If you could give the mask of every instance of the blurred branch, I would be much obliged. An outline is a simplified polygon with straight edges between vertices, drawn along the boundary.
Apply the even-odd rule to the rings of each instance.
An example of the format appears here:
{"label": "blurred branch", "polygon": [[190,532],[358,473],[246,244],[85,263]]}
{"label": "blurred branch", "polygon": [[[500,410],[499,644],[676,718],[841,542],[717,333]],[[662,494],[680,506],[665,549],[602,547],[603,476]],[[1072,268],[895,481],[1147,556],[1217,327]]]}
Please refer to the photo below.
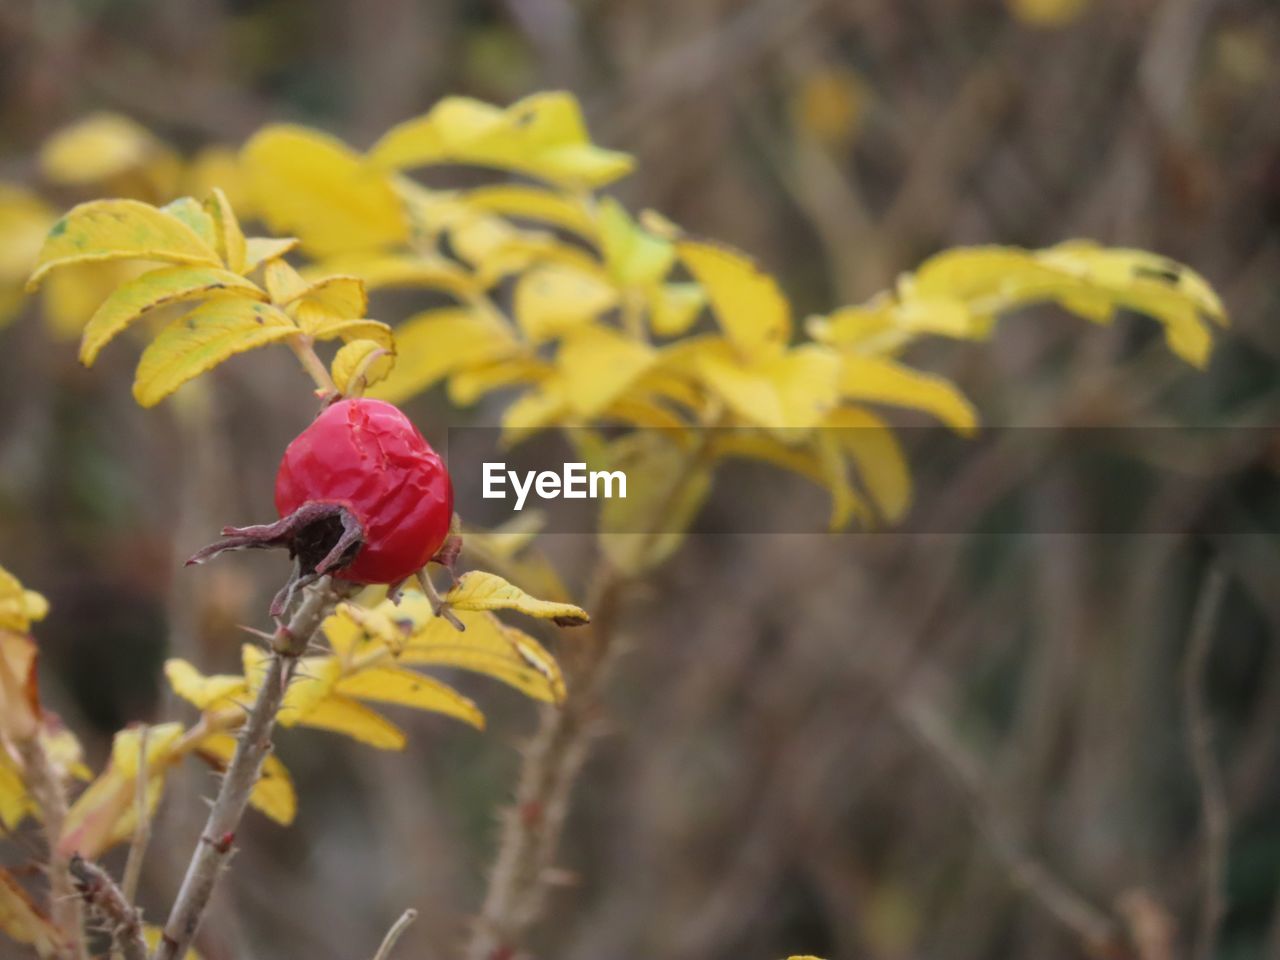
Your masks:
{"label": "blurred branch", "polygon": [[60,840],[67,812],[67,803],[63,785],[43,742],[36,731],[29,736],[17,739],[15,744],[22,764],[25,782],[40,809],[48,850],[48,873],[50,889],[50,912],[55,924],[66,941],[71,957],[77,960],[86,960],[81,901],[76,894],[70,871],[70,856],[61,849]]}
{"label": "blurred branch", "polygon": [[151,833],[151,825],[147,793],[150,778],[147,754],[149,728],[145,725],[140,729],[139,740],[138,774],[135,780],[135,828],[131,840],[122,883],[122,892],[126,902],[135,902],[141,870]]}
{"label": "blurred branch", "polygon": [[95,915],[107,924],[115,947],[125,960],[146,960],[147,951],[139,912],[125,892],[121,890],[102,867],[75,854],[70,858],[69,873],[74,879],[77,891]]}
{"label": "blurred branch", "polygon": [[1119,934],[1111,918],[1070,887],[1019,846],[1006,829],[1001,817],[989,804],[982,787],[983,777],[973,759],[949,733],[944,722],[933,710],[917,700],[894,698],[894,711],[907,730],[945,772],[964,796],[973,822],[987,840],[990,849],[1007,871],[1015,886],[1027,894],[1057,922],[1075,935],[1091,954],[1101,955],[1116,943]]}
{"label": "blurred branch", "polygon": [[237,745],[167,921],[154,960],[174,960],[185,955],[199,927],[220,873],[233,849],[235,835],[264,760],[269,751],[274,725],[296,665],[339,595],[330,578],[323,577],[307,590],[288,624],[280,624],[274,636],[265,676],[254,704],[239,735]]}
{"label": "blurred branch", "polygon": [[570,650],[561,658],[568,693],[562,706],[543,709],[539,730],[525,749],[515,804],[503,813],[500,840],[483,907],[464,954],[470,960],[493,960],[515,949],[542,914],[548,882],[569,808],[571,793],[599,725],[599,701],[616,654],[615,618],[625,581],[616,571],[606,570],[589,606],[593,618],[585,636],[579,627]]}
{"label": "blurred branch", "polygon": [[1225,891],[1224,886],[1229,837],[1229,815],[1221,771],[1213,754],[1212,724],[1205,694],[1206,669],[1211,648],[1213,630],[1225,591],[1225,576],[1219,567],[1213,566],[1207,574],[1196,602],[1183,672],[1183,692],[1186,729],[1193,767],[1199,791],[1204,828],[1204,847],[1200,917],[1192,955],[1193,960],[1211,960],[1218,929],[1225,911]]}

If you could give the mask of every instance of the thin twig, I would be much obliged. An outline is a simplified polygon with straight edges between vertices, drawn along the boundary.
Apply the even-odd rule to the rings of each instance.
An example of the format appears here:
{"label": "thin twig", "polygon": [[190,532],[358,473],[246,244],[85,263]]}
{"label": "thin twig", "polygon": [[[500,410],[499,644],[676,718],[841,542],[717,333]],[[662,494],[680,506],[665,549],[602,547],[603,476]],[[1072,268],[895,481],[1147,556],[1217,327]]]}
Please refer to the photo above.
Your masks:
{"label": "thin twig", "polygon": [[609,571],[590,605],[593,619],[589,627],[575,631],[572,648],[562,658],[568,695],[562,707],[544,709],[537,733],[526,748],[513,807],[504,811],[497,855],[490,874],[485,900],[465,952],[466,960],[488,960],[515,951],[541,915],[572,792],[599,724],[599,700],[615,651],[613,617],[623,584],[617,574]]}
{"label": "thin twig", "polygon": [[74,960],[85,960],[87,953],[84,936],[81,900],[76,894],[69,870],[70,856],[61,849],[60,841],[67,812],[67,802],[62,782],[38,733],[17,741],[16,745],[23,765],[25,782],[39,807],[48,849],[48,871],[52,917]]}
{"label": "thin twig", "polygon": [[140,732],[139,745],[138,773],[135,783],[135,828],[131,840],[121,887],[125,899],[130,903],[135,903],[142,865],[150,839],[151,828],[148,795],[150,776],[147,751],[148,747],[149,727],[143,726]]}
{"label": "thin twig", "polygon": [[1205,693],[1206,670],[1212,642],[1213,630],[1225,591],[1226,579],[1221,569],[1215,566],[1208,571],[1196,602],[1182,676],[1186,733],[1199,793],[1204,827],[1204,847],[1200,917],[1191,960],[1211,960],[1217,935],[1226,907],[1224,883],[1229,841],[1229,815],[1222,773],[1214,756],[1212,723]]}
{"label": "thin twig", "polygon": [[373,960],[388,960],[397,942],[410,925],[417,920],[418,912],[411,908],[406,910],[387,932],[378,950],[374,956]]}
{"label": "thin twig", "polygon": [[330,578],[324,577],[308,588],[291,619],[277,630],[262,686],[238,738],[237,745],[167,921],[154,960],[172,960],[185,955],[198,930],[218,878],[234,846],[235,835],[270,746],[274,725],[299,656],[305,651],[337,597]]}
{"label": "thin twig", "polygon": [[115,948],[125,960],[146,960],[147,953],[139,910],[103,868],[74,854],[69,861],[69,873],[73,877],[76,890],[93,913],[108,926]]}
{"label": "thin twig", "polygon": [[1102,956],[1117,939],[1116,925],[1106,913],[1067,885],[1027,852],[1021,849],[987,801],[982,785],[983,779],[966,752],[952,737],[939,717],[920,701],[895,699],[894,708],[897,715],[916,740],[938,763],[964,795],[974,824],[987,839],[989,847],[1004,867],[1014,884],[1028,895],[1062,926],[1073,933],[1090,953]]}

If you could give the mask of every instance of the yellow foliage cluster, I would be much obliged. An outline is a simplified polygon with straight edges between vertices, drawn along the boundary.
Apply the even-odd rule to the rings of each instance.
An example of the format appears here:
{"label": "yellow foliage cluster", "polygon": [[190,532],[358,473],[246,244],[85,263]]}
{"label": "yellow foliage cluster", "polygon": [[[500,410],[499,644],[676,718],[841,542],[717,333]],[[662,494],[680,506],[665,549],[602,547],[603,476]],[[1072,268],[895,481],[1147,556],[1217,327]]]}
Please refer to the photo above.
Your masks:
{"label": "yellow foliage cluster", "polygon": [[[443,599],[467,629],[461,633],[435,612],[431,600],[416,591],[397,598],[342,603],[322,626],[329,650],[300,659],[278,720],[284,726],[304,726],[337,732],[379,749],[402,749],[406,735],[390,720],[367,704],[371,702],[442,713],[482,729],[485,719],[476,704],[446,684],[413,668],[448,668],[488,675],[541,702],[559,703],[566,693],[556,661],[532,636],[499,620],[494,611],[509,611],[560,622],[585,623],[588,614],[568,602],[538,600],[494,574],[474,571],[464,574]],[[82,764],[76,738],[40,707],[35,692],[36,647],[24,630],[47,609],[42,597],[24,589],[10,574],[0,568],[0,679],[4,685],[0,706],[0,822],[6,831],[40,810],[30,795],[15,741],[38,735],[61,776],[92,781],[71,805],[62,828],[61,846],[90,858],[131,836],[137,824],[138,777],[147,777],[146,797],[151,809],[160,802],[167,775],[186,758],[197,757],[216,769],[224,769],[236,748],[235,735],[265,675],[266,651],[254,644],[243,645],[241,674],[205,676],[185,660],[171,659],[164,668],[172,689],[201,712],[192,726],[173,722],[117,732],[106,767],[94,778]],[[297,801],[289,774],[278,758],[268,757],[249,802],[275,821],[288,825],[296,813]]]}
{"label": "yellow foliage cluster", "polygon": [[[635,572],[667,556],[710,489],[717,462],[733,457],[764,460],[823,484],[832,494],[832,527],[895,521],[910,505],[910,475],[898,443],[876,407],[917,410],[967,435],[977,428],[976,411],[950,382],[904,364],[901,351],[919,336],[983,339],[1001,314],[1048,301],[1098,323],[1122,309],[1159,320],[1172,351],[1201,367],[1212,349],[1207,320],[1224,322],[1223,308],[1206,283],[1188,268],[1151,254],[1072,241],[1038,252],[998,246],[958,249],[937,255],[873,300],[798,323],[776,280],[737,250],[693,238],[651,210],[636,217],[600,190],[632,169],[630,157],[592,144],[573,96],[544,92],[503,109],[462,97],[446,98],[422,117],[399,124],[363,153],[320,131],[293,125],[267,126],[207,174],[223,178],[204,205],[185,198],[160,209],[119,200],[83,204],[57,223],[37,259],[35,279],[89,263],[166,263],[114,288],[83,330],[82,358],[90,363],[104,342],[150,309],[199,300],[202,304],[164,327],[144,354],[134,392],[147,405],[234,353],[279,340],[304,349],[314,340],[338,336],[347,342],[319,380],[339,392],[402,401],[443,381],[453,402],[466,406],[499,389],[512,393],[501,423],[512,441],[547,428],[577,427],[570,435],[593,466],[627,465],[647,478],[678,477],[602,511],[604,547],[616,564]],[[365,318],[365,289],[416,288],[444,301],[389,328]],[[237,195],[273,232],[295,235],[307,262],[296,269],[284,260],[294,241],[244,240],[226,196]],[[435,188],[419,175],[460,165],[494,171],[501,179],[470,188]],[[148,149],[130,141],[101,153],[138,160]],[[593,429],[610,424],[642,429],[608,441]],[[63,178],[70,176],[75,153],[56,149]],[[110,125],[101,121],[93,135],[109,139]]]}

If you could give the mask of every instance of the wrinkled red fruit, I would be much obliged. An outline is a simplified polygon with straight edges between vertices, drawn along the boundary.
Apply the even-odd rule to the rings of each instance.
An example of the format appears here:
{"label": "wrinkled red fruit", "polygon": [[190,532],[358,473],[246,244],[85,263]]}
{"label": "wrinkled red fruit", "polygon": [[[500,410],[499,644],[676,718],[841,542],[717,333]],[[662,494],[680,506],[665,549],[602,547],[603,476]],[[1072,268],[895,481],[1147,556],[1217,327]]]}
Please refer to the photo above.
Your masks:
{"label": "wrinkled red fruit", "polygon": [[[449,536],[453,509],[452,484],[443,462],[405,415],[392,404],[372,399],[347,399],[330,406],[286,448],[276,479],[275,503],[282,520],[270,525],[223,529],[224,538],[194,555],[188,563],[200,563],[227,549],[285,547],[299,561],[298,577],[291,589],[326,573],[357,583],[395,584],[417,573],[439,552]],[[290,593],[282,592],[272,610],[286,603]]]}
{"label": "wrinkled red fruit", "polygon": [[453,508],[453,488],[444,463],[401,410],[388,402],[369,399],[348,399],[331,405],[287,447],[276,478],[275,504],[282,519],[309,503],[337,505],[348,509],[360,525],[362,545],[349,564],[335,571],[337,577],[360,583],[392,584],[415,574],[438,552],[449,534]]}

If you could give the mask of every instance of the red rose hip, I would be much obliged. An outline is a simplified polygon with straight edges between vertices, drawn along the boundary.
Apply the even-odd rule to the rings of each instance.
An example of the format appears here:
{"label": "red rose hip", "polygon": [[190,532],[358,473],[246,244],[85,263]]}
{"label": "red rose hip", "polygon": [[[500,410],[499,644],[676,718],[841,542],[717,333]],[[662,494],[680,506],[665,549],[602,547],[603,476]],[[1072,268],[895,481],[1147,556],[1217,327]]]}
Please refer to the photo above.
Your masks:
{"label": "red rose hip", "polygon": [[334,570],[336,577],[360,583],[396,583],[420,571],[442,546],[449,534],[453,508],[453,493],[450,478],[443,462],[402,411],[388,402],[370,399],[346,399],[330,406],[286,448],[276,479],[275,504],[282,519],[309,504],[329,505],[348,509],[360,526],[362,544],[348,564]]}
{"label": "red rose hip", "polygon": [[449,564],[447,547],[453,514],[453,490],[445,464],[404,414],[396,406],[379,400],[352,398],[333,403],[287,446],[276,477],[275,500],[281,519],[272,524],[240,528],[224,527],[222,539],[197,553],[187,563],[200,563],[228,549],[286,547],[297,562],[295,577],[273,604],[273,613],[283,609],[298,587],[325,574],[356,583],[397,584],[419,572],[433,557]]}

